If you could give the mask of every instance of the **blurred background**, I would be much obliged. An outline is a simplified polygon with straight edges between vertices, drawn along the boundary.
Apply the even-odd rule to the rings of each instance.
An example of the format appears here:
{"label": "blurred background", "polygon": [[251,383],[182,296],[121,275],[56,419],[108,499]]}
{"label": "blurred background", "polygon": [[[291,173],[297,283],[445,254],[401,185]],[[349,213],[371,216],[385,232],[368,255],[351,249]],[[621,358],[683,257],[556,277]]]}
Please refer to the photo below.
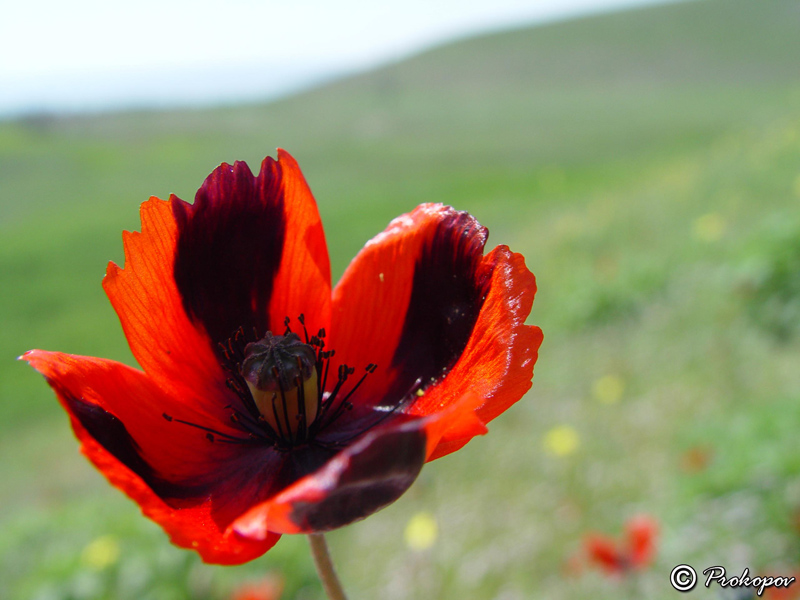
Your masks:
{"label": "blurred background", "polygon": [[[0,575],[0,598],[18,600],[149,599],[232,599],[240,583],[268,577],[286,600],[322,598],[304,537],[285,536],[265,557],[235,569],[203,565],[195,554],[171,546],[164,533],[82,459],[63,412],[41,377],[13,358],[34,347],[134,362],[100,283],[108,261],[123,262],[121,231],[139,229],[138,205],[150,195],[192,197],[206,175],[222,161],[247,160],[253,168],[279,145],[296,156],[320,205],[336,280],[362,245],[396,216],[423,202],[443,202],[472,213],[491,231],[489,247],[502,243],[523,254],[540,287],[530,320],[546,332],[531,392],[460,452],[428,465],[408,494],[384,511],[328,536],[336,563],[352,598],[528,599],[676,598],[668,573],[678,563],[787,575],[800,571],[800,35],[800,0],[693,0],[663,4],[596,0],[362,3],[150,2],[122,5],[77,0],[66,4],[26,2],[4,8],[0,31]],[[652,557],[631,556],[625,532],[636,515],[648,517]],[[597,557],[597,532],[620,563]],[[690,596],[720,598],[720,590],[698,587]]]}

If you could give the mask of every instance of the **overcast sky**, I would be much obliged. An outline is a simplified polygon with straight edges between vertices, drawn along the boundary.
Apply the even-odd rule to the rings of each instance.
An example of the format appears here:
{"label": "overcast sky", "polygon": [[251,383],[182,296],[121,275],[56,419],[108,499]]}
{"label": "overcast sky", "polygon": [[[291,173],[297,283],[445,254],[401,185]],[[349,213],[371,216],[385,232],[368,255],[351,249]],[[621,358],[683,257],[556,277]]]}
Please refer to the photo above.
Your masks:
{"label": "overcast sky", "polygon": [[75,110],[110,107],[224,101],[274,95],[306,84],[322,77],[370,67],[464,35],[567,16],[653,2],[658,0],[408,0],[387,2],[356,0],[284,0],[280,2],[248,0],[141,0],[126,2],[104,0],[5,0],[0,21],[0,115],[31,110]]}

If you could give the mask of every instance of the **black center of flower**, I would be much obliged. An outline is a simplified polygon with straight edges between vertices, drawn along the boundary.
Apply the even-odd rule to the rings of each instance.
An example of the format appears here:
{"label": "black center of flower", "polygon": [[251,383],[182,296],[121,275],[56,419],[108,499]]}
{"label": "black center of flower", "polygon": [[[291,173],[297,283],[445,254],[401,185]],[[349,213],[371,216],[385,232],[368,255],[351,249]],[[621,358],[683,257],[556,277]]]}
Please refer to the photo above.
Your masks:
{"label": "black center of flower", "polygon": [[356,370],[342,363],[337,370],[337,380],[330,392],[325,392],[334,350],[325,350],[325,330],[321,328],[315,336],[308,336],[304,318],[301,314],[298,320],[302,326],[305,342],[291,330],[289,317],[284,322],[286,329],[281,336],[268,331],[262,339],[254,330],[248,337],[241,328],[220,347],[221,364],[229,374],[226,384],[238,397],[241,403],[228,405],[231,423],[242,435],[233,435],[211,428],[163,414],[165,419],[194,427],[204,431],[210,442],[271,445],[280,450],[289,450],[297,446],[315,442],[315,437],[353,407],[349,400],[369,374],[376,370],[376,364],[368,364],[361,378],[346,393],[343,389]]}

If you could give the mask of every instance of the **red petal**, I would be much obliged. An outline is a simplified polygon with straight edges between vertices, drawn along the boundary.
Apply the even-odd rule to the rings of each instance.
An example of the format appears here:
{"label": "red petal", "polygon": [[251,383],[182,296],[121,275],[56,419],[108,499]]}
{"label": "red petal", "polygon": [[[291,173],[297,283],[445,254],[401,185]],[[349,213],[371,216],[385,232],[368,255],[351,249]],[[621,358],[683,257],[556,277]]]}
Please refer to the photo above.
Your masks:
{"label": "red petal", "polygon": [[[213,444],[198,444],[200,437],[189,428],[179,427],[153,414],[165,410],[181,410],[183,405],[171,399],[140,372],[112,361],[33,350],[22,357],[46,377],[70,416],[72,427],[82,446],[82,451],[110,482],[139,504],[144,514],[161,525],[176,545],[196,550],[207,563],[240,564],[261,555],[276,543],[280,536],[273,534],[260,540],[246,540],[234,535],[230,527],[221,529],[212,517],[212,501],[186,508],[172,508],[154,492],[152,486],[172,475],[183,477],[204,472],[214,460],[223,460],[232,449]],[[102,415],[102,422],[96,420],[97,415]],[[87,428],[95,429],[93,436]]]}
{"label": "red petal", "polygon": [[[479,396],[484,401],[475,413],[481,423],[487,423],[499,415],[517,401],[530,389],[534,366],[543,337],[539,327],[524,324],[530,312],[536,290],[535,278],[526,267],[522,255],[513,253],[505,246],[499,246],[482,259],[481,269],[490,275],[489,290],[469,340],[458,362],[439,385],[433,387],[410,408],[412,414],[425,414],[451,404],[455,399],[469,393]],[[462,447],[475,435],[483,432],[477,429],[472,431],[454,423],[453,428],[443,434],[442,441],[429,460],[434,460]]]}
{"label": "red petal", "polygon": [[279,575],[274,573],[270,573],[259,580],[248,582],[241,585],[234,590],[231,600],[279,600],[282,594],[284,587],[284,583],[283,578]]}
{"label": "red petal", "polygon": [[629,520],[626,526],[626,531],[629,548],[630,558],[631,564],[635,567],[645,567],[651,563],[655,554],[656,546],[655,542],[658,532],[658,523],[650,517],[645,515],[640,515]]}
{"label": "red petal", "polygon": [[484,435],[488,431],[483,421],[478,417],[477,412],[484,399],[470,391],[459,399],[454,401],[427,419],[431,422],[425,429],[428,434],[426,460],[433,460],[442,447],[443,442],[448,438],[461,438],[465,437],[469,439],[477,435]]}
{"label": "red petal", "polygon": [[275,281],[269,310],[273,320],[288,316],[294,320],[302,312],[306,317],[306,324],[310,333],[315,334],[321,328],[329,327],[331,304],[331,278],[329,257],[321,219],[314,198],[296,161],[288,152],[279,148],[277,166],[281,176],[287,234],[284,244],[282,259]]}
{"label": "red petal", "polygon": [[605,536],[597,534],[592,534],[585,538],[584,543],[588,556],[594,563],[610,574],[621,574],[625,569],[625,562],[619,551],[615,542],[611,539]]}
{"label": "red petal", "polygon": [[408,420],[398,417],[392,424],[374,429],[335,456],[321,468],[296,482],[265,503],[255,507],[234,522],[233,527],[243,538],[264,539],[272,532],[287,533],[309,533],[334,529],[364,518],[393,502],[403,494],[417,477],[425,459],[428,434],[426,430],[429,420],[423,419]]}
{"label": "red petal", "polygon": [[336,350],[334,361],[344,362],[358,371],[371,362],[378,365],[377,372],[366,379],[353,403],[369,406],[381,404],[395,405],[407,394],[426,387],[454,364],[466,344],[483,300],[486,277],[479,278],[475,271],[480,262],[486,237],[485,229],[469,215],[441,205],[422,205],[411,213],[395,219],[385,231],[370,241],[351,263],[334,291],[330,346]]}
{"label": "red petal", "polygon": [[285,317],[295,318],[303,313],[312,332],[327,326],[330,307],[330,268],[322,226],[313,197],[294,159],[283,151],[279,151],[279,161],[265,158],[258,177],[254,177],[245,163],[223,164],[208,177],[198,192],[193,206],[173,197],[171,203],[178,229],[175,253],[174,275],[186,312],[208,332],[214,343],[224,342],[241,326],[247,334],[255,328],[261,337],[268,331],[283,333]]}
{"label": "red petal", "polygon": [[422,205],[411,213],[394,220],[384,232],[369,242],[348,268],[334,292],[331,343],[337,359],[357,368],[370,362],[378,363],[378,372],[367,378],[354,403],[393,405],[404,397],[415,400],[408,412],[417,415],[434,414],[470,392],[481,398],[478,408],[462,418],[451,417],[452,427],[443,433],[442,440],[430,459],[438,458],[463,446],[472,436],[485,432],[484,424],[504,411],[529,389],[542,334],[538,328],[524,325],[535,295],[535,278],[526,268],[522,257],[501,246],[483,257],[487,233],[471,216],[440,205]]}
{"label": "red petal", "polygon": [[225,376],[214,354],[209,338],[190,322],[185,312],[173,278],[173,267],[177,228],[168,202],[153,198],[141,205],[142,232],[124,232],[123,237],[125,252],[125,269],[109,263],[103,286],[119,318],[134,357],[145,371],[152,377],[185,388],[181,395],[188,405],[201,406],[210,412],[220,411],[226,402],[214,402],[217,398],[224,397],[230,392],[224,387]]}

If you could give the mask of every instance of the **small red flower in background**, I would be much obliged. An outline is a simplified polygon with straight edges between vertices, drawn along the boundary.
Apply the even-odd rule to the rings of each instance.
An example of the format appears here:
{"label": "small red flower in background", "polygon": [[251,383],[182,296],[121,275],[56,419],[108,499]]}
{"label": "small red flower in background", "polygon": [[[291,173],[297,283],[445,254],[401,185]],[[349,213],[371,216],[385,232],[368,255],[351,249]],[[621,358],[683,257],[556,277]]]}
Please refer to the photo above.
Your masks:
{"label": "small red flower in background", "polygon": [[365,517],[399,498],[415,479],[424,463],[459,449],[529,390],[542,334],[537,327],[525,325],[537,287],[521,256],[500,245],[484,256],[487,232],[470,214],[430,203],[398,218],[364,247],[332,290],[327,246],[315,201],[294,159],[279,149],[277,161],[267,157],[257,178],[243,162],[221,165],[206,180],[191,205],[172,195],[169,201],[152,198],[141,206],[142,232],[124,233],[125,268],[110,263],[103,284],[142,371],[109,360],[33,350],[22,357],[46,377],[68,414],[86,457],[116,486],[138,503],[146,515],[160,524],[178,546],[195,549],[207,563],[238,564],[262,555],[285,533],[308,533],[331,530]]}
{"label": "small red flower in background", "polygon": [[631,571],[642,569],[650,565],[655,555],[656,549],[656,539],[658,532],[658,523],[651,517],[642,515],[631,518],[626,524],[625,533],[621,541],[602,534],[591,534],[585,537],[584,544],[587,555],[590,561],[608,573],[614,575],[624,575]]}
{"label": "small red flower in background", "polygon": [[787,587],[765,587],[762,598],[766,600],[796,600],[800,599],[800,585],[797,580],[800,580],[800,570],[788,575],[784,571],[779,575],[774,574],[768,575],[775,578],[780,577],[787,579],[792,578],[796,579]]}
{"label": "small red flower in background", "polygon": [[231,600],[279,600],[283,591],[284,584],[282,578],[277,575],[267,575],[259,580],[246,583],[239,586],[232,595]]}

